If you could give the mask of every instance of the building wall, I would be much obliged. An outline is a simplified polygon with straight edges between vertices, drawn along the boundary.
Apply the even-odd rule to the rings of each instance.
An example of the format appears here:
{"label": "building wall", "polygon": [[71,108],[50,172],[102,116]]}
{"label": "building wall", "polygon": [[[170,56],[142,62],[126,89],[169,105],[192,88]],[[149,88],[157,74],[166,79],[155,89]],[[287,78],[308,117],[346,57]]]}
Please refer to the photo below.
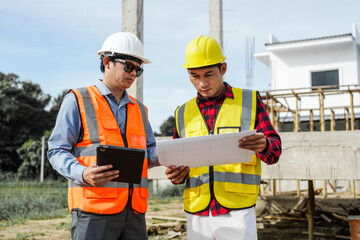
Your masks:
{"label": "building wall", "polygon": [[271,57],[273,75],[274,79],[272,89],[287,89],[294,88],[311,87],[311,72],[314,71],[339,70],[339,85],[358,84],[359,81],[357,67],[358,69],[358,57],[355,43],[350,43],[348,44],[333,44],[325,46],[298,48],[274,52]]}

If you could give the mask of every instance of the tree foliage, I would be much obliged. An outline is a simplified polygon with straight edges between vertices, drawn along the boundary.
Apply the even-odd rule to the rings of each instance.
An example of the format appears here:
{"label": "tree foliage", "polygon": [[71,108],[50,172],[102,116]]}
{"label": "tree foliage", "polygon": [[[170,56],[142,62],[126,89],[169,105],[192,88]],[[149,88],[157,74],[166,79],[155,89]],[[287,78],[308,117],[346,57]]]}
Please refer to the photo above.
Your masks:
{"label": "tree foliage", "polygon": [[172,116],[171,116],[166,120],[164,121],[160,127],[160,134],[155,132],[154,135],[157,136],[172,136],[174,131],[175,123],[175,118]]}
{"label": "tree foliage", "polygon": [[31,82],[32,81],[21,81],[17,75],[13,74],[4,74],[0,72],[0,149],[0,168],[4,171],[16,171],[21,163],[21,161],[16,151],[27,139],[40,139],[45,130],[51,129],[54,123],[54,118],[49,111],[45,111],[45,107],[47,106],[51,99],[50,95],[43,93],[39,85]]}
{"label": "tree foliage", "polygon": [[[36,179],[40,177],[42,143],[40,139],[38,140],[30,139],[24,143],[17,151],[22,161],[23,161],[17,171],[18,175],[17,176],[19,180],[29,180]],[[63,178],[57,172],[53,170],[48,160],[46,155],[47,149],[47,144],[45,144],[44,153],[44,179],[56,179]],[[46,131],[43,137],[45,138],[45,143],[47,143],[52,131]]]}

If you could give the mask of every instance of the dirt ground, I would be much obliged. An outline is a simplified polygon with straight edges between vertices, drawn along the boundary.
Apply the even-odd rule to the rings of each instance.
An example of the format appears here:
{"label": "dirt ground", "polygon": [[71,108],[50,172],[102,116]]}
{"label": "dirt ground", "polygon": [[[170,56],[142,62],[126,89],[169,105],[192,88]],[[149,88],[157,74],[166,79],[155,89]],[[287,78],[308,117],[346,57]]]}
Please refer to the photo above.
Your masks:
{"label": "dirt ground", "polygon": [[[42,220],[27,220],[25,224],[18,224],[4,228],[0,227],[0,239],[3,240],[41,240],[59,240],[57,239],[66,240],[71,239],[70,232],[71,220],[71,216],[69,215],[65,218]],[[162,200],[149,200],[149,207],[146,216],[147,224],[148,228],[155,224],[163,223],[166,220],[151,218],[157,216],[179,218],[185,218],[185,214],[183,210],[183,204],[181,200],[174,200],[170,201]],[[186,236],[186,231],[171,231],[164,236],[155,236],[156,232],[151,236],[150,234],[150,239],[168,239],[168,237],[172,237],[172,239],[182,239],[183,236]],[[171,222],[180,223],[177,221],[173,221]],[[162,231],[163,235],[166,233]]]}
{"label": "dirt ground", "polygon": [[[186,223],[182,200],[177,199],[173,200],[150,200],[148,210],[146,214],[146,218],[149,236],[149,240],[180,239],[187,239],[186,234]],[[71,215],[64,218],[45,220],[29,220],[24,224],[19,224],[4,228],[0,227],[0,240],[6,239],[39,240],[55,240],[60,239],[64,240],[71,239],[70,235]],[[263,214],[269,206],[269,201],[275,201],[279,207],[286,209],[290,209],[300,200],[296,197],[282,196],[273,197],[271,196],[260,196],[256,208],[259,240],[270,240],[274,239],[279,240],[284,239],[299,240],[308,239],[304,231],[307,231],[307,221],[301,222],[302,227],[294,228],[294,223],[286,223],[288,226],[279,227],[278,223],[268,227],[264,227]],[[360,206],[360,199],[341,199],[337,197],[325,200],[318,197],[316,200],[317,206],[321,206],[321,208],[336,212],[341,211],[339,207],[340,203],[346,206]],[[332,238],[315,237],[316,240],[331,239],[339,239],[337,238]],[[322,230],[328,233],[329,229],[323,229],[315,228],[316,231]],[[346,237],[341,239],[351,239]],[[286,224],[283,221],[282,225]]]}

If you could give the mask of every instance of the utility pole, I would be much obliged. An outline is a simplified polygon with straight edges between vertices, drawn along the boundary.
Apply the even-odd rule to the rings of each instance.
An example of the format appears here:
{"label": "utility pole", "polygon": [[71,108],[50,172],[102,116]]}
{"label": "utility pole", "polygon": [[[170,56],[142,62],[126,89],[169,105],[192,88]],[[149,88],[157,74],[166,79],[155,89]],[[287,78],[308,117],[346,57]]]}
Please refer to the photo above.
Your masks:
{"label": "utility pole", "polygon": [[40,182],[43,182],[44,178],[44,166],[45,150],[45,136],[42,137],[42,142],[41,157],[41,162],[40,177]]}
{"label": "utility pole", "polygon": [[210,13],[209,11],[210,19],[210,37],[211,37],[218,41],[221,47],[223,48],[223,28],[222,5],[222,0],[209,0],[209,5]]}
{"label": "utility pole", "polygon": [[[136,35],[143,44],[143,0],[122,0],[122,32],[130,32]],[[143,74],[137,78],[130,88],[127,90],[129,94],[137,99],[142,102],[143,100]]]}
{"label": "utility pole", "polygon": [[246,70],[246,85],[247,89],[253,89],[254,68],[254,53],[255,37],[247,37],[246,40],[246,52],[245,56]]}

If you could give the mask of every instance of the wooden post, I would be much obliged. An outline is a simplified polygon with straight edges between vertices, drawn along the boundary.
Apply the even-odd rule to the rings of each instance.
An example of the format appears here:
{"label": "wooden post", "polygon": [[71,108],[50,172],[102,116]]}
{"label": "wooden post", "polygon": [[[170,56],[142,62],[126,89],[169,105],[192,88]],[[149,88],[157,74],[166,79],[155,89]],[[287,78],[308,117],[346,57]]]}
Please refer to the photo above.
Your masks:
{"label": "wooden post", "polygon": [[312,132],[313,132],[314,127],[313,120],[313,110],[310,110],[310,114],[309,125],[309,131]]}
{"label": "wooden post", "polygon": [[313,219],[315,212],[315,202],[313,180],[308,180],[308,215],[309,213],[308,220],[308,238],[309,240],[313,240]]}
{"label": "wooden post", "polygon": [[[313,121],[313,110],[310,110],[310,114],[309,125],[310,123],[309,127],[309,131],[312,132],[313,132],[314,128]],[[312,181],[312,185],[314,186],[315,185],[314,180],[310,180],[308,181]],[[308,184],[310,184],[309,182]]]}
{"label": "wooden post", "polygon": [[345,126],[345,130],[348,131],[349,129],[349,110],[346,106],[345,111],[345,120],[344,118]]}
{"label": "wooden post", "polygon": [[356,185],[356,180],[353,180],[353,197],[355,200],[356,196],[356,188],[355,183]]}
{"label": "wooden post", "polygon": [[299,116],[299,108],[298,103],[300,100],[299,96],[293,91],[292,92],[295,97],[296,103],[295,115],[294,126],[294,132],[298,132],[299,130],[299,123],[300,125]]}
{"label": "wooden post", "polygon": [[274,179],[273,182],[273,196],[276,196],[276,179]]}
{"label": "wooden post", "polygon": [[352,193],[351,180],[348,181],[349,185],[349,189],[348,187],[349,190],[349,193]]}
{"label": "wooden post", "polygon": [[323,198],[326,199],[327,197],[327,180],[324,180],[323,183]]}
{"label": "wooden post", "polygon": [[297,192],[297,197],[300,197],[300,180],[296,180]]}
{"label": "wooden post", "polygon": [[274,112],[274,100],[271,96],[270,103],[270,112],[271,118],[271,122],[274,126],[275,119]]}
{"label": "wooden post", "polygon": [[325,97],[323,93],[324,92],[320,92],[320,131],[325,131],[325,124],[324,109],[324,101]]}
{"label": "wooden post", "polygon": [[[330,127],[330,131],[335,131],[335,114],[333,109],[331,109],[331,120]],[[336,190],[336,180],[332,180],[330,184],[332,185],[332,189],[335,194]]]}
{"label": "wooden post", "polygon": [[[320,100],[320,131],[323,132],[325,131],[325,124],[324,107],[324,102],[325,96],[321,89],[319,89],[320,96],[319,94]],[[323,189],[323,198],[327,198],[327,182],[328,181],[324,180]]]}
{"label": "wooden post", "polygon": [[331,125],[330,123],[331,127],[330,125],[330,131],[335,131],[335,114],[333,109],[331,109]]}
{"label": "wooden post", "polygon": [[355,118],[354,113],[355,115],[354,111],[353,96],[352,92],[350,92],[350,96],[351,112],[351,129],[352,131],[355,130]]}
{"label": "wooden post", "polygon": [[280,124],[280,119],[279,112],[275,112],[275,122],[274,127],[277,132],[279,132]]}

